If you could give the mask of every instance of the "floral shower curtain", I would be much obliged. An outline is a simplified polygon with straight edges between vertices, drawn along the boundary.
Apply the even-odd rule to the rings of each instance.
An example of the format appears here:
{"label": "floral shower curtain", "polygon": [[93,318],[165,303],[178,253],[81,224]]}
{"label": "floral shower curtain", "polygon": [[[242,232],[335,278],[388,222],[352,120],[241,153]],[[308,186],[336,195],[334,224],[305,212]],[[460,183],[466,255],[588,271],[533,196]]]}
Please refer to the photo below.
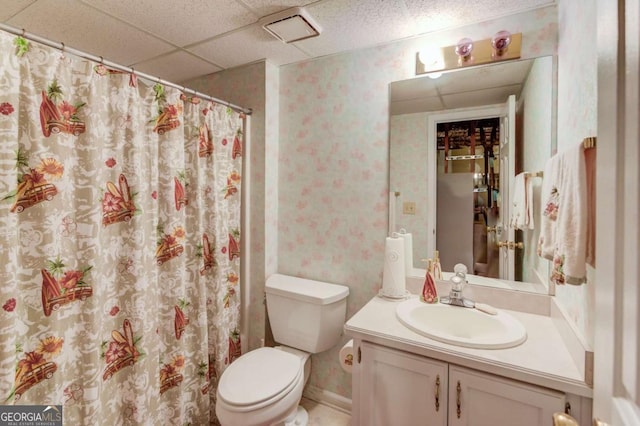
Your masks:
{"label": "floral shower curtain", "polygon": [[130,75],[0,32],[0,332],[0,404],[63,404],[65,424],[81,425],[112,424],[208,424],[214,422],[216,378],[240,353],[239,320],[240,207],[243,115],[220,105],[186,96],[177,90],[141,81]]}

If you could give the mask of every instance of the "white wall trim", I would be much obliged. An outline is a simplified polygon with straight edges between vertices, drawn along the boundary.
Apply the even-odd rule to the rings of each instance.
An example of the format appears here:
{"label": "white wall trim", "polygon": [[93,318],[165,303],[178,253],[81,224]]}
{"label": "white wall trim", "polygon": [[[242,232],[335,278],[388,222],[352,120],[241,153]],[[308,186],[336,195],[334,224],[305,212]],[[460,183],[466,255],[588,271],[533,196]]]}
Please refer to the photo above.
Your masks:
{"label": "white wall trim", "polygon": [[303,393],[303,397],[321,403],[339,411],[343,412],[350,415],[352,408],[352,400],[336,393],[322,389],[313,385],[307,385]]}

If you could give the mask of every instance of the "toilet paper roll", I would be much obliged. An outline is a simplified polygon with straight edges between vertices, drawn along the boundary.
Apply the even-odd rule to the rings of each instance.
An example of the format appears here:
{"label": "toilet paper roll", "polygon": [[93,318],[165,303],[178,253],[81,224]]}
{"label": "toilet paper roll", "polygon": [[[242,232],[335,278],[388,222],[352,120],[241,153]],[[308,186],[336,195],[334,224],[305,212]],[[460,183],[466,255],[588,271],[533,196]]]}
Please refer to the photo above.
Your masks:
{"label": "toilet paper roll", "polygon": [[353,372],[352,371],[353,359],[353,340],[349,340],[339,351],[339,358],[340,364],[343,370],[349,373]]}
{"label": "toilet paper roll", "polygon": [[403,238],[397,236],[398,234],[394,232],[394,236],[386,238],[385,249],[385,254],[383,274],[383,283],[381,291],[382,296],[393,298],[403,298],[406,294],[404,248],[405,243]]}
{"label": "toilet paper roll", "polygon": [[410,275],[413,269],[413,254],[412,237],[412,233],[407,233],[405,229],[400,229],[399,235],[404,241],[404,248],[405,270],[405,274]]}

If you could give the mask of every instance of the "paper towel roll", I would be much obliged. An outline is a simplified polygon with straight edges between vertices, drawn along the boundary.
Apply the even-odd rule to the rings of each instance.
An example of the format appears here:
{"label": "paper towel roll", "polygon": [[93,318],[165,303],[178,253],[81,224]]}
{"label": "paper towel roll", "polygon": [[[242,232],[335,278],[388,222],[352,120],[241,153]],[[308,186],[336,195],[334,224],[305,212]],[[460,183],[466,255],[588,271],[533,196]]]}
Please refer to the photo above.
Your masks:
{"label": "paper towel roll", "polygon": [[413,270],[413,254],[412,237],[412,233],[407,233],[403,227],[399,232],[400,237],[404,239],[404,248],[405,270],[405,274],[410,275]]}
{"label": "paper towel roll", "polygon": [[383,274],[383,283],[381,291],[382,296],[394,298],[403,298],[406,294],[404,248],[405,243],[403,238],[399,237],[396,232],[392,237],[387,237],[385,245],[385,256]]}
{"label": "paper towel roll", "polygon": [[339,351],[339,358],[340,364],[343,370],[349,373],[353,372],[352,371],[353,359],[353,340],[349,340]]}

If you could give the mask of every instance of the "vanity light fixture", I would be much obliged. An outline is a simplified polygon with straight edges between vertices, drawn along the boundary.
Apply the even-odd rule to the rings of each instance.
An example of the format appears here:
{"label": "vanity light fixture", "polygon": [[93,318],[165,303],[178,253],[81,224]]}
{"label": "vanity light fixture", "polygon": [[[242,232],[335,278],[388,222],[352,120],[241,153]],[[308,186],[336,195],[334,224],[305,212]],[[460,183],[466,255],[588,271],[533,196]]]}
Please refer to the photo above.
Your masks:
{"label": "vanity light fixture", "polygon": [[278,39],[285,43],[290,43],[318,36],[322,32],[321,28],[304,8],[299,7],[295,7],[261,18],[259,22],[265,30]]}
{"label": "vanity light fixture", "polygon": [[512,34],[507,31],[503,30],[498,32],[490,39],[475,41],[468,38],[463,38],[455,45],[439,48],[435,54],[431,52],[428,56],[421,52],[416,53],[416,75],[437,73],[443,71],[508,60],[519,59],[521,49],[522,37],[521,33]]}

